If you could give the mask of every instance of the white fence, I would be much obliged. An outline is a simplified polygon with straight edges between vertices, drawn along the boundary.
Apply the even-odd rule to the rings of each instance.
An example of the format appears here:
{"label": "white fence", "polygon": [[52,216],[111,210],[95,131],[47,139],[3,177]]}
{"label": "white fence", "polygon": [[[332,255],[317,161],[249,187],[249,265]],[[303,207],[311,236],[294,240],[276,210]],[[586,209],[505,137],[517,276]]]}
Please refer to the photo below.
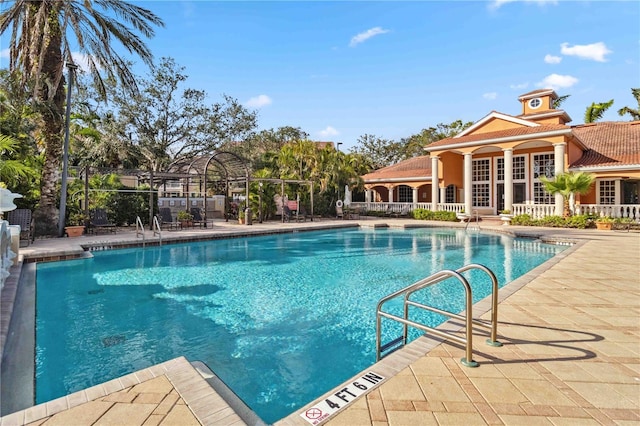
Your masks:
{"label": "white fence", "polygon": [[608,216],[614,218],[627,218],[640,223],[640,205],[607,205],[585,204],[576,205],[576,213],[581,214],[590,214],[600,216]]}
{"label": "white fence", "polygon": [[515,216],[526,214],[530,216],[535,219],[539,219],[544,217],[549,216],[555,215],[555,205],[543,204],[512,204],[512,214]]}
{"label": "white fence", "polygon": [[[578,204],[576,207],[576,214],[590,214],[600,216],[608,216],[614,218],[628,218],[640,223],[640,205],[610,205]],[[392,203],[382,202],[352,202],[350,207],[359,208],[365,211],[375,211],[391,213],[400,212],[408,206],[410,211],[418,208],[432,210],[432,203],[412,203],[396,202]],[[555,215],[555,205],[549,204],[513,204],[512,209],[513,216],[527,214],[536,219]],[[438,210],[454,212],[457,214],[462,213],[464,209],[464,203],[438,203]]]}

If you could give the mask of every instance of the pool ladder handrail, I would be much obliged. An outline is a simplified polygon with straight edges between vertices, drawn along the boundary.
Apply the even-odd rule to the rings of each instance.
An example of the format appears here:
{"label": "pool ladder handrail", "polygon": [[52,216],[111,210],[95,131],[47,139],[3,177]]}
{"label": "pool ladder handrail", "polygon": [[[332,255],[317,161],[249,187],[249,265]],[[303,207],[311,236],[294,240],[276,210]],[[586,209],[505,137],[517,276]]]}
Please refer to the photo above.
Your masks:
{"label": "pool ladder handrail", "polygon": [[476,228],[478,228],[479,218],[479,214],[478,210],[473,210],[471,215],[470,215],[468,220],[465,226],[465,232],[469,226],[469,225],[471,222],[471,218],[475,215]]}
{"label": "pool ladder handrail", "polygon": [[[376,360],[379,361],[383,357],[382,352],[402,342],[403,346],[407,344],[408,332],[408,327],[411,326],[449,340],[465,345],[465,357],[461,359],[462,364],[468,367],[477,367],[478,363],[472,359],[473,347],[473,325],[491,329],[490,339],[485,342],[490,345],[498,347],[503,345],[497,339],[498,303],[498,282],[494,273],[484,265],[478,264],[470,264],[455,270],[442,270],[413,284],[384,297],[378,302],[376,314]],[[450,278],[455,278],[465,287],[465,316],[422,304],[409,299],[413,293]],[[472,312],[473,299],[471,286],[466,278],[460,274],[473,269],[478,269],[487,273],[492,281],[491,317],[490,323],[477,319],[473,319]],[[465,321],[465,338],[412,321],[408,319],[409,305],[439,314]],[[403,335],[382,346],[381,344],[381,335],[382,317],[403,323]],[[404,296],[403,308],[403,318],[398,316],[382,311],[383,303],[402,295]]]}
{"label": "pool ladder handrail", "polygon": [[143,247],[145,247],[145,232],[143,224],[140,217],[138,215],[136,218],[136,240],[141,234],[143,242]]}
{"label": "pool ladder handrail", "polygon": [[152,228],[154,238],[157,234],[159,238],[159,244],[161,247],[162,243],[162,236],[161,229],[158,218],[155,214],[153,217],[153,228]]}

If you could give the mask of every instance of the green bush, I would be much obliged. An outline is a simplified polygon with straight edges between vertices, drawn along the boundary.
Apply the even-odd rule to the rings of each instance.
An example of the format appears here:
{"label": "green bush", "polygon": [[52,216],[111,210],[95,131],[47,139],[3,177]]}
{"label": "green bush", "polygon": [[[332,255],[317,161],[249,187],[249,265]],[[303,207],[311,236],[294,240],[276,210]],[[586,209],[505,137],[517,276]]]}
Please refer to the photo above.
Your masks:
{"label": "green bush", "polygon": [[511,221],[511,225],[526,226],[543,226],[548,227],[571,228],[583,229],[594,226],[592,217],[588,215],[577,215],[566,218],[559,216],[549,216],[539,219],[533,219],[529,214],[524,214],[513,217]]}
{"label": "green bush", "polygon": [[566,227],[571,228],[584,229],[592,225],[590,220],[587,215],[576,215],[566,219]]}
{"label": "green bush", "polygon": [[554,227],[565,227],[566,223],[566,221],[564,217],[560,216],[546,216],[546,217],[536,220],[536,222],[537,226]]}
{"label": "green bush", "polygon": [[457,221],[456,213],[447,211],[438,211],[434,212],[430,210],[426,209],[416,209],[412,211],[412,216],[414,219],[421,220],[449,221]]}
{"label": "green bush", "polygon": [[535,222],[534,219],[532,219],[530,215],[526,214],[521,214],[523,215],[518,215],[514,216],[511,220],[511,225],[526,226],[534,226]]}
{"label": "green bush", "polygon": [[458,221],[456,212],[444,211],[437,211],[435,212],[434,213],[434,219],[432,220],[457,222]]}

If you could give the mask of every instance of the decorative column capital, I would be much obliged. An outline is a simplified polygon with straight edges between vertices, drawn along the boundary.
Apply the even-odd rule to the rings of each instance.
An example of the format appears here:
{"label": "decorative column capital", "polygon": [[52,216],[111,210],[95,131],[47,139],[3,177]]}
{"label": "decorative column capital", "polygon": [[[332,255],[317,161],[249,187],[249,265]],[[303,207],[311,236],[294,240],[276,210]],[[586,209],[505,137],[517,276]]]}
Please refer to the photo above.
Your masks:
{"label": "decorative column capital", "polygon": [[513,148],[503,148],[502,151],[505,152],[513,152]]}

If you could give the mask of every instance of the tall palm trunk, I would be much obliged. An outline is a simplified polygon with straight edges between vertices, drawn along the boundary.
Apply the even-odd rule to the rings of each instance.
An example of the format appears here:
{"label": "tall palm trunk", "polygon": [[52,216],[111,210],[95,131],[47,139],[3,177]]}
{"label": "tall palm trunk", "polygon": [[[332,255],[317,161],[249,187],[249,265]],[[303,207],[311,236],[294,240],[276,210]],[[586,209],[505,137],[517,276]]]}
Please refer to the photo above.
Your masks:
{"label": "tall palm trunk", "polygon": [[[36,235],[56,235],[58,219],[57,196],[57,186],[61,161],[64,120],[64,105],[65,93],[64,82],[57,83],[62,75],[62,67],[63,63],[61,50],[62,40],[58,20],[53,18],[49,20],[50,32],[41,42],[45,51],[40,64],[34,62],[33,66],[41,66],[41,75],[37,82],[35,90],[35,97],[42,121],[41,136],[43,140],[45,159],[41,177],[41,193],[39,206],[34,216]],[[56,17],[58,13],[55,3],[42,2],[39,7],[51,6],[50,16]]]}

